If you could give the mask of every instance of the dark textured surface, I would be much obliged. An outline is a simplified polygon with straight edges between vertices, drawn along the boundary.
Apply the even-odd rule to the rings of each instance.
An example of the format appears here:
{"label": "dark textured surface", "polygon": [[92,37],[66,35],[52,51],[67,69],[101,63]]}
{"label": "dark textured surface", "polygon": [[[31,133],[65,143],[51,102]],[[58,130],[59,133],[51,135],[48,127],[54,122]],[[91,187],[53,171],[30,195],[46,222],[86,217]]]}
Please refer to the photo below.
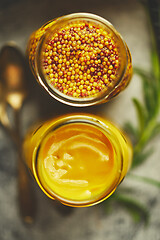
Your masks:
{"label": "dark textured surface", "polygon": [[[43,194],[33,180],[33,186],[36,194],[37,202],[37,215],[36,222],[30,227],[26,227],[22,222],[18,211],[17,194],[17,180],[16,161],[17,155],[11,140],[0,127],[0,240],[26,240],[30,239],[37,240],[85,240],[115,240],[119,239],[134,240],[160,240],[160,191],[155,187],[126,178],[121,187],[128,187],[131,191],[130,195],[146,205],[150,211],[150,223],[146,228],[143,223],[135,223],[126,210],[116,205],[110,213],[106,213],[104,204],[89,208],[75,209],[69,216],[63,216],[58,209],[54,202],[49,199]],[[0,0],[0,47],[9,41],[15,41],[20,48],[25,52],[26,45],[28,38],[32,31],[41,26],[42,24],[51,19],[67,13],[84,11],[90,12],[100,15],[112,22],[125,39],[131,51],[134,65],[138,65],[146,69],[150,68],[150,38],[147,26],[145,13],[143,8],[137,0],[121,1],[116,0],[112,1],[93,0],[71,1],[53,1],[49,0],[41,1],[36,0],[20,1]],[[132,96],[141,98],[141,85],[138,77],[134,76],[131,83],[127,89],[112,102],[95,107],[83,109],[77,109],[63,105],[52,99],[43,92],[37,84],[35,88],[36,96],[27,100],[24,105],[21,113],[22,119],[22,132],[25,133],[29,126],[39,118],[39,113],[45,117],[54,116],[65,112],[78,111],[87,111],[97,113],[111,119],[117,124],[122,125],[129,120],[135,122],[135,114],[131,100]],[[160,164],[159,157],[160,153],[159,144],[159,137],[152,143],[155,147],[155,152],[145,165],[136,170],[136,174],[152,177],[159,180],[159,174]],[[12,120],[12,110],[8,108],[10,117]]]}

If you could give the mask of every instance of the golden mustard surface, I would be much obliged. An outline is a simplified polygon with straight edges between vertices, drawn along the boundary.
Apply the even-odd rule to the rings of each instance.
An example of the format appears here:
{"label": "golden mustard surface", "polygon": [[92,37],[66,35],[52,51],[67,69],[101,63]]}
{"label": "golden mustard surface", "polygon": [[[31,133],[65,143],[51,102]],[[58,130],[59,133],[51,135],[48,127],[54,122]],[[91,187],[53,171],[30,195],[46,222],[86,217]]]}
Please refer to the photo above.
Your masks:
{"label": "golden mustard surface", "polygon": [[96,127],[85,123],[72,123],[61,127],[48,135],[43,142],[38,157],[38,169],[39,177],[43,185],[45,185],[48,190],[61,197],[66,199],[80,201],[90,200],[103,195],[108,188],[113,184],[118,167],[114,157],[114,152],[111,144],[107,137]]}

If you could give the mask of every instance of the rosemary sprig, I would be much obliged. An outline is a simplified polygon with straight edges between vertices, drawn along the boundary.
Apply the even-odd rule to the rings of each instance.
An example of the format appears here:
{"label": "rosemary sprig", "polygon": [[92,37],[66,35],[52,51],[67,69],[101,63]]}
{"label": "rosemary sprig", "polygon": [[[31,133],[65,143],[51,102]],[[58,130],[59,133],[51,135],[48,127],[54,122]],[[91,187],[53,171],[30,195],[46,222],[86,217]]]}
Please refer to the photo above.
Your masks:
{"label": "rosemary sprig", "polygon": [[[149,156],[153,153],[154,149],[151,148],[147,149],[149,142],[156,136],[160,133],[160,44],[159,36],[160,24],[160,5],[157,0],[146,0],[146,9],[150,18],[151,33],[152,47],[152,52],[151,57],[152,67],[150,71],[146,71],[142,69],[138,68],[134,68],[134,74],[139,75],[142,81],[142,87],[143,101],[141,102],[134,97],[133,102],[137,115],[137,125],[135,126],[129,122],[125,124],[124,128],[129,134],[133,143],[134,148],[133,155],[133,162],[131,170],[145,162]],[[140,201],[127,196],[127,193],[122,191],[122,188],[119,188],[113,195],[108,202],[107,206],[110,207],[111,203],[115,201],[124,207],[128,209],[132,216],[135,221],[139,221],[142,220],[146,223],[148,223],[149,213],[146,207]],[[135,180],[142,181],[148,184],[151,184],[159,188],[160,188],[160,181],[155,180],[147,177],[138,176],[131,173],[127,174]],[[156,15],[156,19],[153,20],[154,15],[153,10],[154,3],[157,4],[156,13],[159,15]],[[155,24],[155,20],[157,21]]]}
{"label": "rosemary sprig", "polygon": [[[157,44],[158,43],[157,38],[159,37],[158,32],[155,32],[155,23],[152,18],[151,10],[153,10],[150,6],[151,1],[148,0],[146,5],[148,14],[151,18],[149,22],[150,24],[150,28],[152,44],[152,52],[151,57],[152,67],[150,71],[146,71],[139,68],[134,68],[134,74],[139,75],[142,81],[142,86],[143,102],[141,102],[137,99],[133,99],[134,106],[136,110],[137,116],[137,127],[133,126],[130,122],[125,125],[125,130],[127,130],[131,136],[134,146],[134,154],[132,168],[136,167],[143,163],[147,158],[153,151],[152,149],[146,150],[146,147],[150,141],[155,136],[160,133],[160,57]],[[157,8],[156,10],[158,14],[156,20],[157,26],[159,23],[159,30],[160,28],[160,9],[158,13]],[[158,6],[159,9],[160,7],[160,3]]]}
{"label": "rosemary sprig", "polygon": [[[142,103],[137,99],[133,99],[134,106],[136,110],[137,116],[137,127],[136,127],[130,124],[132,123],[127,123],[125,126],[125,130],[130,134],[133,142],[134,148],[134,152],[132,168],[136,167],[143,163],[147,158],[153,151],[152,149],[146,150],[146,147],[150,141],[154,137],[158,134],[160,133],[160,123],[159,119],[160,115],[160,75],[158,74],[155,75],[153,71],[148,73],[138,68],[134,68],[134,73],[139,75],[141,77],[143,86],[143,97],[144,101]],[[154,65],[153,70],[155,67]]]}
{"label": "rosemary sprig", "polygon": [[[137,115],[137,126],[135,126],[129,122],[125,124],[125,130],[127,130],[131,137],[134,146],[133,151],[133,162],[131,170],[145,162],[149,156],[155,151],[152,148],[146,149],[149,143],[156,135],[160,133],[160,78],[159,65],[158,61],[159,61],[158,57],[154,51],[152,54],[154,57],[154,62],[152,59],[152,67],[151,72],[146,72],[143,70],[138,68],[134,68],[134,74],[138,74],[141,77],[142,81],[143,99],[143,103],[134,97],[133,102]],[[149,220],[149,213],[146,206],[138,200],[128,196],[126,192],[122,191],[122,187],[116,191],[108,202],[106,207],[110,207],[112,202],[116,202],[122,207],[126,208],[133,218],[134,222],[140,221],[144,221],[146,225]],[[160,182],[150,178],[146,177],[139,176],[129,173],[128,176],[135,180],[142,181],[148,184],[151,184],[159,188],[160,188]]]}

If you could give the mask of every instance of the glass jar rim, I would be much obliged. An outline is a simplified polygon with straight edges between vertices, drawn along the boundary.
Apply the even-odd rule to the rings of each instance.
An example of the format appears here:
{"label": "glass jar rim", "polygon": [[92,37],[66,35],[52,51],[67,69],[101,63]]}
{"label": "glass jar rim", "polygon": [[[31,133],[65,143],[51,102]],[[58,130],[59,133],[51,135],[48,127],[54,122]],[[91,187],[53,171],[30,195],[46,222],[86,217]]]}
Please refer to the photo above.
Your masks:
{"label": "glass jar rim", "polygon": [[[57,120],[52,122],[51,124],[44,133],[41,139],[38,143],[36,147],[36,151],[34,153],[32,165],[33,171],[37,181],[38,181],[40,187],[45,193],[50,198],[59,200],[61,202],[66,205],[71,206],[81,207],[94,205],[101,202],[107,198],[114,192],[116,188],[119,183],[121,176],[121,172],[123,167],[122,158],[123,158],[121,153],[120,155],[120,159],[117,160],[118,161],[119,160],[119,169],[117,169],[117,175],[114,180],[111,184],[109,188],[103,193],[102,192],[102,196],[97,196],[97,198],[89,200],[80,201],[67,199],[60,196],[47,186],[45,187],[42,180],[38,173],[38,154],[42,143],[49,133],[67,124],[78,123],[86,123],[98,127],[98,129],[104,133],[108,133],[107,137],[109,138],[111,134],[110,131],[110,126],[108,129],[106,124],[98,117],[94,115],[86,114],[88,115],[82,114],[74,114],[72,115],[67,115],[57,118]],[[109,121],[107,125],[111,125],[114,127]],[[117,138],[115,134],[114,137],[117,141]],[[112,141],[111,143],[112,147],[114,148]],[[114,134],[113,131],[112,134]]]}
{"label": "glass jar rim", "polygon": [[[127,47],[122,37],[117,31],[111,23],[105,19],[101,17],[91,13],[73,13],[68,15],[67,15],[57,18],[53,24],[46,31],[42,37],[40,42],[38,44],[35,57],[35,68],[37,73],[37,77],[39,82],[44,89],[54,98],[62,103],[70,105],[70,106],[83,107],[95,105],[106,101],[112,93],[120,84],[122,79],[126,72],[127,68],[128,57],[127,52]],[[58,26],[61,26],[68,21],[73,21],[78,19],[94,21],[100,24],[107,29],[112,32],[117,39],[118,39],[121,50],[121,55],[123,52],[123,60],[121,64],[121,69],[115,85],[111,90],[110,92],[107,92],[107,89],[101,92],[93,97],[85,97],[79,98],[69,96],[61,92],[55,88],[54,87],[50,87],[46,79],[42,70],[41,61],[41,56],[42,50],[45,44],[47,39],[53,31],[57,29]]]}

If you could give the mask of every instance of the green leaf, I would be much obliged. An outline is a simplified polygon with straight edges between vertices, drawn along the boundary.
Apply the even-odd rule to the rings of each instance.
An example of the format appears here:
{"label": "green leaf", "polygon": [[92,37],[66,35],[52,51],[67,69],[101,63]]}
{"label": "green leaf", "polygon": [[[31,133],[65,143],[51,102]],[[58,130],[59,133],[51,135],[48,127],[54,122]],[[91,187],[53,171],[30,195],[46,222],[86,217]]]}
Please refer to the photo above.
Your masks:
{"label": "green leaf", "polygon": [[[127,206],[127,209],[131,215],[133,219],[136,223],[139,223],[141,220],[141,215],[138,210],[136,212],[135,209]],[[147,221],[148,223],[148,220]]]}
{"label": "green leaf", "polygon": [[158,97],[157,89],[155,89],[155,86],[150,83],[155,81],[151,79],[151,81],[149,82],[146,81],[145,83],[143,80],[143,92],[145,104],[149,116],[152,116],[156,110],[157,105]]}
{"label": "green leaf", "polygon": [[105,200],[101,205],[103,205],[106,213],[109,214],[112,212],[113,208],[113,203],[115,199],[115,193],[113,193],[110,197]]}
{"label": "green leaf", "polygon": [[149,149],[148,151],[143,152],[139,152],[135,153],[135,151],[133,155],[133,160],[131,168],[133,169],[133,168],[137,167],[146,161],[150,156],[153,152],[153,149]]}
{"label": "green leaf", "polygon": [[126,196],[122,194],[118,194],[117,192],[115,199],[130,212],[133,218],[136,222],[141,220],[145,222],[147,225],[149,218],[149,212],[148,212],[146,207],[143,204],[136,200],[130,197]]}
{"label": "green leaf", "polygon": [[139,131],[140,133],[143,132],[146,122],[146,113],[144,108],[140,102],[136,99],[134,97],[133,102],[136,109],[137,115],[139,126]]}
{"label": "green leaf", "polygon": [[144,70],[138,67],[134,67],[134,73],[138,75],[142,78],[143,78],[145,82],[146,81],[150,80],[152,76],[151,75],[149,72],[147,72]]}
{"label": "green leaf", "polygon": [[134,73],[138,74],[141,78],[143,82],[143,91],[145,107],[148,113],[148,115],[152,116],[156,110],[158,98],[158,90],[157,86],[156,81],[153,74],[148,73],[143,70],[142,70],[138,68],[134,68]]}
{"label": "green leaf", "polygon": [[145,183],[153,185],[159,188],[160,188],[160,181],[155,180],[151,178],[140,176],[130,173],[129,172],[128,176],[134,178],[136,180],[145,182]]}
{"label": "green leaf", "polygon": [[133,143],[137,141],[139,134],[138,129],[137,131],[136,127],[134,127],[130,122],[126,122],[128,123],[125,123],[124,128],[123,128],[125,132],[129,134],[132,139]]}
{"label": "green leaf", "polygon": [[160,133],[160,123],[157,123],[157,124],[153,130],[152,132],[151,139],[152,139],[157,135]]}
{"label": "green leaf", "polygon": [[160,75],[160,64],[157,52],[155,48],[154,48],[151,53],[152,65],[152,71],[156,79],[159,79]]}
{"label": "green leaf", "polygon": [[105,211],[107,215],[111,213],[113,209],[113,204],[112,206],[113,200],[111,197],[109,198],[102,203],[104,207]]}
{"label": "green leaf", "polygon": [[134,154],[136,154],[142,152],[142,151],[145,147],[146,145],[151,139],[153,131],[157,123],[156,116],[152,115],[154,116],[150,119],[149,119],[148,123],[145,127],[145,129],[137,142],[137,143],[134,147]]}

